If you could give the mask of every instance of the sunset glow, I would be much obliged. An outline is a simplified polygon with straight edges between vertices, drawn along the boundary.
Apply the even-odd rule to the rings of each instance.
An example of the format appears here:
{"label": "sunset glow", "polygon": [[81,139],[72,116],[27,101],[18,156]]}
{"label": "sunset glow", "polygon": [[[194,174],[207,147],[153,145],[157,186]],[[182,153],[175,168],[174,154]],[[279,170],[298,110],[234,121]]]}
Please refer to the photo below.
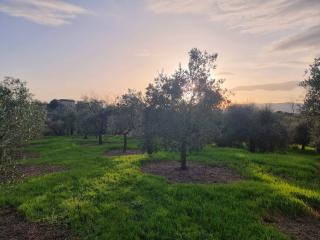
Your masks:
{"label": "sunset glow", "polygon": [[[308,1],[304,0],[290,1],[271,0],[266,2],[258,0],[247,1],[197,0],[148,0],[122,1],[110,0],[106,1],[24,0],[0,0],[0,34],[1,40],[0,77],[11,76],[25,80],[38,99],[48,101],[54,98],[68,98],[79,99],[84,95],[96,95],[112,99],[129,88],[142,90],[162,71],[170,73],[181,63],[185,65],[188,58],[187,52],[194,47],[218,54],[216,77],[226,79],[225,86],[233,92],[232,100],[237,103],[250,102],[302,102],[304,91],[295,84],[304,79],[305,70],[319,52],[320,36],[320,1]],[[275,86],[263,89],[266,84]]]}

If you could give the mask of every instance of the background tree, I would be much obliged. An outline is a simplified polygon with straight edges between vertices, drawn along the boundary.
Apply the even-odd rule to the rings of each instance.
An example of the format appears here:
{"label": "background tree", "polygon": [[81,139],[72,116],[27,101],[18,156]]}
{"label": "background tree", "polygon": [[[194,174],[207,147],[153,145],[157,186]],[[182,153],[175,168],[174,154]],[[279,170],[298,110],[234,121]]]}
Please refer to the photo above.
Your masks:
{"label": "background tree", "polygon": [[218,145],[234,147],[248,147],[248,151],[254,152],[258,151],[263,152],[283,151],[287,148],[288,140],[288,134],[287,129],[283,123],[279,114],[271,112],[269,109],[259,110],[255,107],[251,105],[235,105],[230,107],[225,111],[223,119],[222,130],[218,141]]}
{"label": "background tree", "polygon": [[26,83],[14,78],[7,77],[2,81],[0,83],[0,174],[3,175],[10,173],[15,159],[15,153],[20,145],[25,144],[29,141],[40,135],[43,129],[45,117],[45,111],[41,103],[34,101],[31,94],[26,86]]}
{"label": "background tree", "polygon": [[302,106],[303,113],[307,115],[314,124],[313,134],[312,139],[313,139],[313,143],[316,147],[316,151],[320,153],[320,132],[318,128],[319,123],[320,119],[320,58],[315,58],[313,64],[311,64],[306,72],[306,79],[299,84],[307,90],[306,95],[304,101],[303,108]]}
{"label": "background tree", "polygon": [[64,135],[65,133],[65,126],[64,122],[62,118],[63,107],[58,101],[54,99],[47,105],[47,117],[46,122],[47,130],[46,134],[50,135],[53,134],[59,136]]}
{"label": "background tree", "polygon": [[103,134],[105,134],[107,129],[107,126],[108,118],[111,114],[112,110],[111,106],[108,106],[106,102],[102,100],[100,100],[96,98],[93,98],[89,99],[84,100],[87,102],[90,115],[89,114],[88,121],[91,125],[94,132],[98,138],[98,143],[99,145],[103,144]]}
{"label": "background tree", "polygon": [[91,120],[90,111],[90,106],[89,102],[84,100],[85,101],[81,101],[77,102],[76,107],[76,124],[77,134],[79,134],[83,135],[83,138],[86,139],[88,138],[88,135],[93,133],[93,127],[90,121]]}
{"label": "background tree", "polygon": [[[158,146],[161,141],[159,141],[161,136],[163,137],[164,133],[161,129],[162,126],[169,126],[168,122],[168,118],[166,118],[164,113],[168,110],[168,96],[165,96],[162,91],[160,86],[156,86],[152,84],[149,84],[146,90],[145,101],[145,106],[143,110],[142,121],[143,142],[143,146],[144,150],[146,150],[148,154],[152,154],[158,147]],[[162,78],[164,76],[161,74]]]}
{"label": "background tree", "polygon": [[214,134],[212,121],[217,113],[227,101],[225,96],[226,90],[222,89],[223,80],[217,80],[212,77],[212,71],[216,68],[215,63],[218,54],[211,54],[193,48],[189,53],[189,61],[188,68],[184,69],[180,66],[173,75],[169,76],[161,74],[155,80],[154,84],[150,84],[147,89],[146,96],[148,106],[159,112],[158,124],[159,128],[157,135],[163,144],[168,144],[171,148],[180,150],[181,169],[184,170],[188,167],[186,161],[188,151],[194,149],[198,149],[211,140]]}
{"label": "background tree", "polygon": [[49,130],[49,134],[54,133],[52,134],[60,136],[63,135],[73,135],[76,127],[76,110],[73,106],[65,105],[54,99],[47,106],[47,117],[46,124]]}
{"label": "background tree", "polygon": [[123,135],[123,152],[125,153],[127,149],[127,136],[134,130],[138,131],[138,129],[141,129],[142,119],[142,113],[144,105],[141,92],[137,92],[133,90],[129,89],[127,93],[123,94],[119,99],[115,109],[114,116],[114,122],[115,128],[117,133]]}
{"label": "background tree", "polygon": [[254,117],[254,120],[252,125],[250,131],[251,144],[250,151],[270,152],[277,151],[282,151],[286,149],[288,144],[288,135],[286,127],[282,123],[276,113],[271,112],[267,107],[266,109],[257,111]]}
{"label": "background tree", "polygon": [[320,153],[320,122],[319,118],[317,118],[318,120],[313,119],[314,122],[313,123],[311,138],[311,144],[312,142],[313,146],[315,146],[317,154],[318,153]]}
{"label": "background tree", "polygon": [[304,150],[305,150],[305,146],[310,143],[311,137],[311,126],[309,122],[305,120],[305,121],[300,122],[296,127],[295,129],[294,142],[301,145],[301,149]]}
{"label": "background tree", "polygon": [[158,129],[156,125],[158,123],[156,115],[157,112],[156,109],[152,108],[152,106],[147,106],[143,109],[142,116],[142,123],[143,143],[143,148],[148,154],[152,154],[154,152],[155,148],[155,138],[157,135],[157,129]]}
{"label": "background tree", "polygon": [[218,141],[218,145],[227,146],[234,146],[239,147],[245,144],[249,146],[249,148],[253,147],[251,129],[253,125],[254,117],[257,110],[253,105],[231,105],[225,112],[223,118],[222,130]]}

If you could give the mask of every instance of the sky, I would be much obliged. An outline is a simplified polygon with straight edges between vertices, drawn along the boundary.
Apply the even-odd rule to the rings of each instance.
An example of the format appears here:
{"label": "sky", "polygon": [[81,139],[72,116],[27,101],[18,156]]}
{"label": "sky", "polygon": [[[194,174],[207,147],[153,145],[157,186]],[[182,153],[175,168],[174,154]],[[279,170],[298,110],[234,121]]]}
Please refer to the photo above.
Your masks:
{"label": "sky", "polygon": [[304,96],[304,90],[297,84],[305,78],[305,71],[315,58],[320,56],[320,0],[136,0],[0,0],[0,78],[11,76],[27,81],[29,88],[39,100],[48,101],[54,98],[65,98],[80,99],[84,96],[95,96],[110,100],[131,88],[143,91],[150,82],[161,72],[171,74],[181,63],[184,67],[188,60],[188,51],[195,47],[213,53],[218,53],[217,66],[213,77],[225,79],[224,86],[232,91],[231,100],[236,103],[260,103],[301,102]]}

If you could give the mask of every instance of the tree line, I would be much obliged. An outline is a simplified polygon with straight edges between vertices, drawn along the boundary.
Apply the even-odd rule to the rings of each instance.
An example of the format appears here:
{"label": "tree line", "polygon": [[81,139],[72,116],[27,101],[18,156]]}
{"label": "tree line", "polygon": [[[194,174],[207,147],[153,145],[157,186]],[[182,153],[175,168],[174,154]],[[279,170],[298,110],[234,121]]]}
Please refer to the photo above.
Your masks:
{"label": "tree line", "polygon": [[127,150],[127,136],[139,137],[142,141],[144,150],[150,154],[160,149],[180,152],[181,169],[187,169],[187,157],[190,152],[200,150],[208,144],[215,144],[219,146],[242,147],[252,152],[263,152],[286,151],[289,145],[298,144],[303,150],[308,145],[315,147],[320,153],[320,126],[319,122],[320,110],[320,58],[314,60],[301,84],[307,92],[303,106],[299,114],[273,112],[268,109],[259,109],[252,105],[232,105],[228,97],[229,91],[223,87],[223,80],[213,78],[216,67],[217,54],[212,54],[195,48],[190,51],[188,64],[185,69],[180,65],[174,73],[170,75],[163,73],[159,74],[152,83],[148,85],[144,94],[135,90],[129,90],[112,103],[107,102],[100,99],[87,97],[73,104],[66,104],[58,100],[54,100],[47,104],[41,104],[33,99],[25,84],[19,80],[7,77],[0,85],[1,124],[0,143],[1,163],[5,162],[6,156],[21,144],[35,137],[40,133],[47,135],[82,135],[84,139],[91,135],[97,136],[97,144],[103,144],[103,134],[123,135],[123,153]]}

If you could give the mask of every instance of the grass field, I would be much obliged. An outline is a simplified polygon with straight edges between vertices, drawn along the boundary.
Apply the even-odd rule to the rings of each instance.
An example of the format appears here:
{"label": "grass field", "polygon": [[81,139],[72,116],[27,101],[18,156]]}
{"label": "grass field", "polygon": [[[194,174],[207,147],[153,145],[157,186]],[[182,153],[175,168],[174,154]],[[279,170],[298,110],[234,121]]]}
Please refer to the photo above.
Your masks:
{"label": "grass field", "polygon": [[[267,215],[277,213],[291,217],[303,215],[317,215],[314,206],[320,206],[320,183],[319,156],[310,153],[292,152],[284,154],[253,154],[240,149],[209,147],[199,153],[192,154],[189,159],[212,165],[221,164],[231,167],[242,175],[243,181],[227,184],[178,184],[168,183],[164,178],[142,173],[139,167],[146,161],[153,161],[146,155],[139,155],[115,157],[103,156],[107,150],[121,147],[121,138],[115,137],[106,138],[107,143],[97,146],[95,137],[87,140],[68,137],[50,137],[33,142],[26,150],[40,153],[41,158],[24,160],[24,164],[66,164],[67,171],[29,178],[12,186],[5,185],[0,187],[0,207],[15,207],[33,221],[43,220],[53,223],[65,223],[73,233],[83,239],[228,239],[291,239],[276,228],[263,223],[262,218]],[[178,154],[159,152],[152,159],[165,160],[173,160],[178,158]],[[138,148],[138,142],[130,139],[129,148]]]}

